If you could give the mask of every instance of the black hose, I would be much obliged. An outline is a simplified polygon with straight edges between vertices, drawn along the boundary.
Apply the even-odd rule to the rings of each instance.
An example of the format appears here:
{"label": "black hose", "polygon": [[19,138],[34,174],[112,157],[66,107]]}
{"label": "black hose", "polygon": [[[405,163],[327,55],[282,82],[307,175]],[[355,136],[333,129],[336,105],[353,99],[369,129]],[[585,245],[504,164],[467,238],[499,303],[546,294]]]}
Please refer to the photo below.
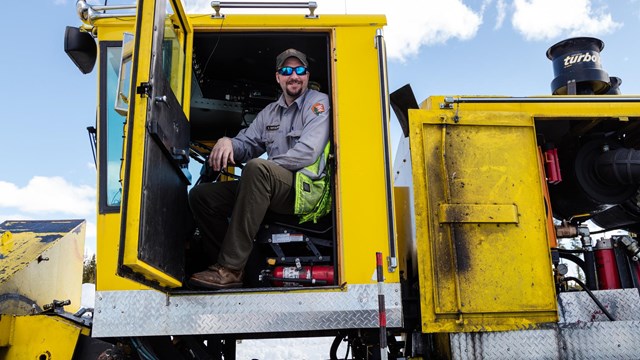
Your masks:
{"label": "black hose", "polygon": [[333,341],[331,346],[330,349],[330,359],[333,360],[347,359],[349,353],[349,349],[350,347],[348,344],[346,355],[345,353],[345,358],[338,358],[337,352],[339,347],[346,337],[346,333],[338,333],[338,334]]}
{"label": "black hose", "polygon": [[562,282],[573,281],[580,285],[582,289],[586,292],[600,309],[607,317],[610,321],[616,321],[616,320],[609,312],[604,306],[595,296],[582,281],[574,277],[565,277],[560,281]]}
{"label": "black hose", "polygon": [[565,253],[561,252],[559,254],[560,258],[568,260],[573,262],[584,272],[585,272],[585,268],[586,264],[585,264],[584,260],[577,256],[569,253]]}
{"label": "black hose", "polygon": [[585,251],[584,255],[584,259],[585,265],[584,271],[587,285],[590,290],[598,290],[595,255],[593,251]]}
{"label": "black hose", "polygon": [[[555,250],[559,252],[560,253],[568,253],[570,254],[577,253],[581,254],[585,252],[584,250],[580,249],[571,249],[555,248],[551,248],[551,250]],[[593,232],[590,233],[593,234]]]}

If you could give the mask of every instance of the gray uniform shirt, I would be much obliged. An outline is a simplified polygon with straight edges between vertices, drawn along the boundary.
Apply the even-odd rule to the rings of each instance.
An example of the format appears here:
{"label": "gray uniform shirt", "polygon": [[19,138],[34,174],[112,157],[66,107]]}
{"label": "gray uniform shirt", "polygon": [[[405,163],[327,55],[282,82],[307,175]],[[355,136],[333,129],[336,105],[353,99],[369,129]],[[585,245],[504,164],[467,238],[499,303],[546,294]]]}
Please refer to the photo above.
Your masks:
{"label": "gray uniform shirt", "polygon": [[315,162],[322,152],[329,138],[329,109],[330,111],[328,95],[311,89],[307,89],[304,93],[295,100],[290,106],[286,105],[283,94],[276,102],[270,104],[262,110],[248,128],[242,130],[232,140],[235,161],[241,163],[260,156],[266,151],[268,159],[289,170],[296,171]]}

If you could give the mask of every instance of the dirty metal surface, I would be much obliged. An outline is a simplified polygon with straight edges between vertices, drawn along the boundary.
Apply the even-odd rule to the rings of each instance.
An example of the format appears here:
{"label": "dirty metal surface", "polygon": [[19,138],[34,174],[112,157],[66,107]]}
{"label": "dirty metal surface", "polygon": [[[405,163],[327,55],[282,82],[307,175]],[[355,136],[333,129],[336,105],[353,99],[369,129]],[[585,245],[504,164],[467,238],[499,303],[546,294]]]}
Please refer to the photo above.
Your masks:
{"label": "dirty metal surface", "polygon": [[639,359],[638,346],[640,342],[640,297],[636,289],[594,291],[594,294],[618,321],[610,322],[585,292],[560,293],[559,300],[560,322],[545,329],[486,333],[459,333],[450,335],[450,341],[453,359]]}
{"label": "dirty metal surface", "polygon": [[[250,293],[216,293],[167,296],[163,293],[151,290],[131,291],[105,291],[96,293],[93,333],[93,337],[140,336],[195,334],[225,334],[262,333],[378,327],[378,290],[376,284],[366,285],[350,285],[346,291],[326,290]],[[400,284],[384,284],[384,289],[388,328],[400,327],[402,323]]]}
{"label": "dirty metal surface", "polygon": [[54,243],[72,231],[75,235],[81,231],[80,225],[85,221],[83,220],[27,221],[23,220],[20,221],[7,221],[0,223],[0,236],[1,240],[0,249],[0,260],[2,261],[0,267],[0,284],[4,283],[16,273],[27,267],[30,262],[34,261],[46,250],[52,247]]}
{"label": "dirty metal surface", "polygon": [[559,325],[554,329],[501,332],[489,333],[460,333],[451,335],[452,359],[638,359],[638,345],[640,341],[640,321],[617,321],[615,322],[597,322]]}
{"label": "dirty metal surface", "polygon": [[[605,321],[609,321],[602,311],[596,305],[586,292],[581,291],[577,292],[572,292],[560,293],[559,302],[560,323],[568,324],[582,322]],[[629,320],[640,321],[640,295],[637,289],[621,289],[619,290],[602,290],[593,292],[596,298],[600,301],[616,320],[620,321]]]}

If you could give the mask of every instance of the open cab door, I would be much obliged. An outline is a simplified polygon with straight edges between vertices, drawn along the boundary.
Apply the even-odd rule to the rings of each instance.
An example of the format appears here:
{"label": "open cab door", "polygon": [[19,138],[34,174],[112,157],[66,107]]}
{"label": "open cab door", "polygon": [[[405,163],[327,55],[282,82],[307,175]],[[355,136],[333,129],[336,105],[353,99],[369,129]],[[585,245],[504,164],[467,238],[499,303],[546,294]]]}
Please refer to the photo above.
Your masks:
{"label": "open cab door", "polygon": [[191,55],[193,31],[180,0],[153,1],[149,0],[138,0],[135,31],[130,54],[123,50],[119,89],[131,89],[118,94],[118,100],[129,99],[125,132],[123,177],[123,201],[121,211],[121,233],[118,266],[118,275],[164,290],[182,286],[181,281],[184,275],[184,244],[187,237],[189,212],[187,193],[190,177],[188,170],[190,127],[185,110],[188,106],[190,77]]}

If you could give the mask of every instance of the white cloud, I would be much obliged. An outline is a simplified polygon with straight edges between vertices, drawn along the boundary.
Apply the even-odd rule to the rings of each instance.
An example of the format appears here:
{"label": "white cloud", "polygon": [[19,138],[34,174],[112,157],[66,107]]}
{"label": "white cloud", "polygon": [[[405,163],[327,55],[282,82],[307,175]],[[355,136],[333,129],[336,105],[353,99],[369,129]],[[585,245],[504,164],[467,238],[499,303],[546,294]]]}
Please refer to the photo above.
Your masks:
{"label": "white cloud", "polygon": [[507,9],[507,5],[505,0],[497,0],[496,5],[497,14],[496,23],[494,29],[500,29],[502,26],[506,17]]}
{"label": "white cloud", "polygon": [[512,23],[516,31],[520,32],[527,40],[546,40],[562,36],[593,36],[610,33],[621,27],[621,23],[615,22],[605,6],[593,8],[591,0],[515,0]]}
{"label": "white cloud", "polygon": [[83,185],[73,185],[61,177],[50,177],[34,176],[23,188],[10,182],[0,181],[0,223],[9,220],[53,220],[75,218],[86,219],[85,251],[90,254],[96,253],[96,239],[97,229],[95,220],[96,200],[96,191],[94,187]]}
{"label": "white cloud", "polygon": [[[318,0],[317,14],[351,14],[386,14],[388,23],[385,29],[385,35],[388,58],[402,60],[408,57],[417,54],[421,46],[442,43],[454,38],[464,40],[472,38],[477,32],[482,22],[481,12],[475,12],[460,0],[425,1],[421,0],[370,0],[366,1],[354,0],[337,1],[333,0]],[[191,12],[200,13],[213,13],[209,0],[187,1],[186,9]],[[241,13],[274,12],[269,10],[259,9],[223,9],[221,13]],[[277,13],[300,13],[301,10],[287,10],[277,9]]]}
{"label": "white cloud", "polygon": [[8,220],[33,220],[33,216],[26,216],[25,214],[21,213],[0,213],[0,223],[1,223]]}
{"label": "white cloud", "polygon": [[379,0],[375,1],[351,1],[348,8],[350,12],[361,13],[382,13],[387,16],[388,24],[385,30],[388,57],[402,60],[419,52],[421,46],[444,43],[451,39],[467,40],[475,36],[482,22],[481,12],[475,12],[459,0],[424,1],[420,0],[397,0],[392,4],[388,1]]}
{"label": "white cloud", "polygon": [[39,216],[55,214],[59,213],[64,215],[83,216],[92,215],[95,211],[95,188],[87,185],[73,185],[61,177],[50,177],[34,176],[25,187],[20,187],[12,183],[0,181],[0,210],[11,209],[10,211],[18,210],[32,216],[35,215]]}

